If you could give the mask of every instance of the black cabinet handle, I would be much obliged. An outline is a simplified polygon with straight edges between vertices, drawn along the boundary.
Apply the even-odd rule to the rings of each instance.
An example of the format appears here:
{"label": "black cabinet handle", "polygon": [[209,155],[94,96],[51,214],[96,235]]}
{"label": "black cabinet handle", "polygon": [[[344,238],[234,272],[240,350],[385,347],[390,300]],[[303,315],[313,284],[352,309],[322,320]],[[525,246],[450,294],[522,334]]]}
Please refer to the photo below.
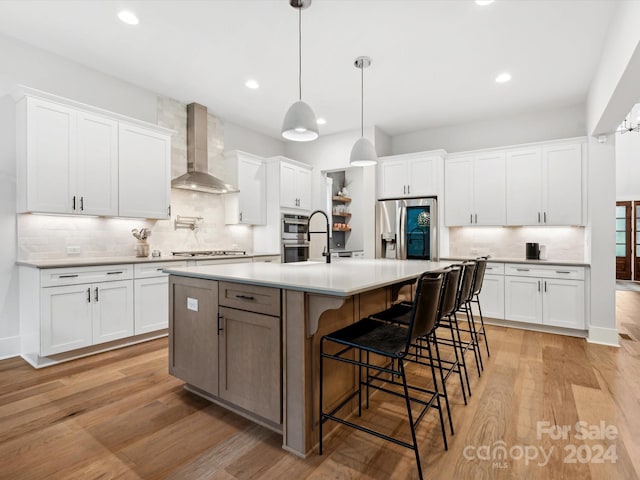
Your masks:
{"label": "black cabinet handle", "polygon": [[220,335],[220,332],[224,330],[225,329],[221,326],[222,324],[223,317],[220,313],[218,316],[217,327],[217,334]]}
{"label": "black cabinet handle", "polygon": [[547,215],[545,211],[543,215],[544,221],[545,225],[547,222]]}
{"label": "black cabinet handle", "polygon": [[84,200],[82,195],[80,198],[80,210],[83,211],[84,209]]}
{"label": "black cabinet handle", "polygon": [[107,272],[107,276],[108,275],[123,274],[125,272],[121,271],[115,271],[111,272]]}
{"label": "black cabinet handle", "polygon": [[561,274],[570,274],[573,272],[569,271],[560,271],[556,270],[556,273]]}
{"label": "black cabinet handle", "polygon": [[517,268],[517,271],[526,272],[530,271],[530,269],[521,268]]}
{"label": "black cabinet handle", "polygon": [[59,275],[58,278],[74,278],[78,277],[78,274],[72,274],[68,275]]}
{"label": "black cabinet handle", "polygon": [[540,281],[536,282],[538,283],[538,292],[542,291],[541,290]]}
{"label": "black cabinet handle", "polygon": [[98,294],[99,290],[98,287],[95,287],[95,301],[98,302],[99,300],[99,292]]}
{"label": "black cabinet handle", "polygon": [[91,291],[90,287],[88,288],[87,289],[87,300],[89,304],[91,301]]}
{"label": "black cabinet handle", "polygon": [[255,300],[255,297],[249,295],[245,295],[239,294],[241,295],[235,295],[236,298],[246,300]]}
{"label": "black cabinet handle", "polygon": [[542,222],[541,221],[541,215],[539,211],[538,213],[538,223]]}
{"label": "black cabinet handle", "polygon": [[547,292],[547,281],[544,281],[544,291]]}

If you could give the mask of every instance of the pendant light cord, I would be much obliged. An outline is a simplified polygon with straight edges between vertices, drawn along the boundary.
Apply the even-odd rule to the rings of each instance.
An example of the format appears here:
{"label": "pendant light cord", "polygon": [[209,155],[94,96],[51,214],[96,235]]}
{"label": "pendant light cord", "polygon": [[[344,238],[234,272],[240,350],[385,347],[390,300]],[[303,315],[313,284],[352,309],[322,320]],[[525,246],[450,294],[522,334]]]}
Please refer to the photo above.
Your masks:
{"label": "pendant light cord", "polygon": [[364,137],[363,129],[364,117],[364,96],[363,92],[364,88],[364,80],[363,82],[364,74],[364,63],[363,60],[361,66],[360,64],[361,74],[361,137]]}
{"label": "pendant light cord", "polygon": [[302,60],[301,45],[301,14],[302,8],[300,7],[298,8],[299,16],[299,100],[301,100],[302,96],[302,83],[301,79],[302,75],[302,68],[301,64]]}

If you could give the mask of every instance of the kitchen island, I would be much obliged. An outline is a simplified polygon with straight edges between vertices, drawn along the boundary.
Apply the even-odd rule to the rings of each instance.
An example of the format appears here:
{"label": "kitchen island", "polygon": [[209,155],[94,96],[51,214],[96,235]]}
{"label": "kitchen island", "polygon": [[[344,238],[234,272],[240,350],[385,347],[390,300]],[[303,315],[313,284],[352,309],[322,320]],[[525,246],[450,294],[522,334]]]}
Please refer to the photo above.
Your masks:
{"label": "kitchen island", "polygon": [[[319,341],[323,335],[387,307],[401,295],[411,297],[411,285],[421,273],[445,268],[450,262],[378,260],[344,260],[334,263],[306,262],[283,264],[241,264],[165,269],[170,275],[169,371],[184,381],[188,390],[249,418],[283,435],[283,448],[303,457],[312,451],[317,442],[318,382]],[[325,406],[338,404],[358,387],[356,369],[349,364],[340,364],[325,371]]]}

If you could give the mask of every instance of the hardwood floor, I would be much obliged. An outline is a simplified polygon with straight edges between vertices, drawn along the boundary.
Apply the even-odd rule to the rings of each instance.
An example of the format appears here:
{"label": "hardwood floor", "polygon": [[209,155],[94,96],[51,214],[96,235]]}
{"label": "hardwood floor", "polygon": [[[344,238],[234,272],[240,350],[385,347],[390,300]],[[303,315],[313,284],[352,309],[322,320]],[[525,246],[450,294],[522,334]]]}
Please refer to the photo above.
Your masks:
{"label": "hardwood floor", "polygon": [[[302,460],[281,449],[282,437],[183,390],[181,381],[167,375],[167,339],[162,339],[36,371],[20,359],[0,361],[0,479],[201,479],[222,480],[245,479],[417,479],[413,452],[340,425],[325,443],[325,454]],[[449,451],[444,452],[436,412],[430,412],[417,429],[425,479],[637,479],[640,471],[640,417],[637,410],[640,399],[640,292],[617,292],[618,310],[622,348],[614,348],[590,344],[580,339],[498,327],[487,327],[492,356],[485,360],[485,372],[479,379],[469,355],[472,396],[464,407],[456,378],[449,383],[456,434],[449,437]],[[377,393],[363,419],[402,436],[407,432],[402,402]],[[575,423],[580,421],[593,428],[611,424],[610,438],[580,439]],[[557,439],[540,430],[540,422],[569,427],[567,439]],[[492,458],[504,445],[508,454],[501,460]],[[603,453],[616,451],[616,462]],[[551,456],[546,464],[540,449]]]}

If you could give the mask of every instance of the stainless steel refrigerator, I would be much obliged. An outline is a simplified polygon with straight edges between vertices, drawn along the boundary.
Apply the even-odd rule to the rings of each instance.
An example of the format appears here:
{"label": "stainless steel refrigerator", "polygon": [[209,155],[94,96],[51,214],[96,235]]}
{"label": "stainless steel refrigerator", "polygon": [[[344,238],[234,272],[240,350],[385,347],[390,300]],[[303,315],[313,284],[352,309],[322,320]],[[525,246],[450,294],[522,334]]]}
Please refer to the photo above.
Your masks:
{"label": "stainless steel refrigerator", "polygon": [[413,198],[411,199],[399,199],[381,200],[377,202],[376,211],[376,258],[403,259],[438,260],[438,256],[437,203],[436,198]]}

